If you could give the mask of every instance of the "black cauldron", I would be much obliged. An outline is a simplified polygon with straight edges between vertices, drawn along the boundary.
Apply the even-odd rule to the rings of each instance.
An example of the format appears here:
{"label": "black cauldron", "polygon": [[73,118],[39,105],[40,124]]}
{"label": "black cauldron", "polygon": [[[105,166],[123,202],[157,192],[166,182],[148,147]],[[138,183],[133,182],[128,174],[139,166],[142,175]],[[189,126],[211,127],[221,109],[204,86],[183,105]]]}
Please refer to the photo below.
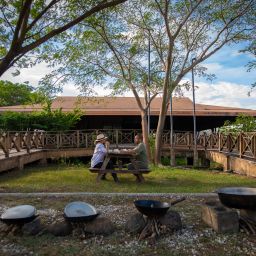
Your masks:
{"label": "black cauldron", "polygon": [[230,208],[243,209],[252,210],[256,210],[256,188],[240,187],[223,187],[225,188],[221,188],[216,191],[222,204]]}

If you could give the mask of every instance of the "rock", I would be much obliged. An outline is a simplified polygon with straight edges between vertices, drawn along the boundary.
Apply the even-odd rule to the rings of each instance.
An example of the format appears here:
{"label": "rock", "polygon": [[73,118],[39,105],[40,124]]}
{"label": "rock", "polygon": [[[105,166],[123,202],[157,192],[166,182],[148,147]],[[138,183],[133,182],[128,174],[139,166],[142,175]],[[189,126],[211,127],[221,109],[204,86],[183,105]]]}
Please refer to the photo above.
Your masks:
{"label": "rock", "polygon": [[8,235],[18,236],[22,235],[21,228],[21,226],[20,225],[12,224],[7,224],[0,222],[0,237],[4,237]]}
{"label": "rock", "polygon": [[84,225],[80,226],[82,227],[73,227],[72,234],[73,237],[77,237],[78,238],[83,239],[85,238]]}
{"label": "rock", "polygon": [[115,229],[114,224],[107,218],[103,217],[99,217],[89,222],[86,222],[84,226],[84,230],[87,234],[88,233],[96,235],[108,235],[113,233]]}
{"label": "rock", "polygon": [[68,222],[64,220],[60,221],[57,221],[47,227],[48,232],[56,236],[66,236],[71,234],[72,232],[72,225]]}
{"label": "rock", "polygon": [[7,235],[12,234],[14,236],[22,236],[23,235],[22,231],[22,227],[19,225],[13,225],[13,227],[9,234]]}
{"label": "rock", "polygon": [[180,214],[178,212],[171,210],[169,210],[165,215],[160,217],[159,219],[159,223],[164,226],[169,230],[180,230],[182,228],[182,224]]}
{"label": "rock", "polygon": [[40,218],[37,218],[32,221],[23,225],[22,229],[22,233],[25,235],[36,235],[44,228],[40,220]]}
{"label": "rock", "polygon": [[212,202],[208,202],[203,205],[202,204],[201,216],[202,220],[208,225],[213,228],[216,232],[221,233],[235,233],[239,232],[239,217],[237,211],[233,209],[230,209],[221,205],[217,202],[217,203]]}
{"label": "rock", "polygon": [[7,232],[7,231],[9,228],[9,226],[3,222],[1,220],[0,223],[0,233],[1,233],[5,232],[3,233]]}
{"label": "rock", "polygon": [[129,233],[134,234],[138,233],[142,231],[146,224],[145,219],[144,219],[142,214],[140,213],[136,213],[129,218],[125,224],[125,231]]}

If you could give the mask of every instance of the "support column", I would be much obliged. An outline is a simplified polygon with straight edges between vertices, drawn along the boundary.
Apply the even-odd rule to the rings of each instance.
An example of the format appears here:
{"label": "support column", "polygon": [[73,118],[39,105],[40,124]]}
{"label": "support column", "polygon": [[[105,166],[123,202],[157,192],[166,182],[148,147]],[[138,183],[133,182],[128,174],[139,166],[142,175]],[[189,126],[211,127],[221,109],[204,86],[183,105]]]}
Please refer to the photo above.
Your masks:
{"label": "support column", "polygon": [[175,151],[172,147],[170,150],[170,165],[172,166],[176,166],[176,160]]}

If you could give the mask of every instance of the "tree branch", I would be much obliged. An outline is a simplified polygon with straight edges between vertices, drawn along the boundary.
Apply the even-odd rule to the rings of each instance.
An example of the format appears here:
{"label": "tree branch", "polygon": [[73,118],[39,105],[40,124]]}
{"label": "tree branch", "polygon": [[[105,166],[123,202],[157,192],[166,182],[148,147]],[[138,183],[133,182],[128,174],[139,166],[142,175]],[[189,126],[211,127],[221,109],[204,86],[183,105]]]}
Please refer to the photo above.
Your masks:
{"label": "tree branch", "polygon": [[4,18],[8,25],[14,34],[14,31],[13,27],[10,23],[5,14],[3,8],[0,8]]}
{"label": "tree branch", "polygon": [[175,39],[175,38],[179,35],[180,31],[181,30],[183,26],[187,21],[191,15],[201,3],[204,0],[199,0],[194,7],[192,7],[189,13],[188,13],[180,24],[178,28],[174,34],[173,37],[174,41]]}
{"label": "tree branch", "polygon": [[13,49],[16,47],[16,48],[20,46],[22,42],[21,43],[20,41],[18,45],[18,40],[20,34],[20,30],[22,25],[24,22],[24,17],[25,15],[28,19],[28,16],[26,16],[27,10],[29,10],[33,0],[25,0],[25,2],[20,12],[16,27],[15,28],[15,29],[11,46],[10,48]]}
{"label": "tree branch", "polygon": [[26,30],[27,33],[38,21],[53,5],[60,1],[61,0],[52,0],[38,15],[29,25]]}
{"label": "tree branch", "polygon": [[[59,28],[53,30],[41,38],[34,42],[22,48],[23,49],[21,50],[26,52],[40,45],[48,40],[53,37],[72,27],[80,22],[86,18],[100,11],[110,7],[116,6],[116,5],[124,2],[128,0],[114,0],[110,2],[104,0],[96,6],[87,11],[82,15],[63,26]],[[26,1],[30,1],[32,0],[28,0]]]}
{"label": "tree branch", "polygon": [[103,34],[98,30],[94,27],[92,27],[101,37],[105,42],[108,46],[114,55],[119,65],[122,72],[122,74],[124,78],[126,77],[125,74],[124,68],[122,62],[125,62],[122,59],[121,55],[119,53],[112,44],[106,33],[106,32],[103,26],[101,26],[102,29],[104,34]]}

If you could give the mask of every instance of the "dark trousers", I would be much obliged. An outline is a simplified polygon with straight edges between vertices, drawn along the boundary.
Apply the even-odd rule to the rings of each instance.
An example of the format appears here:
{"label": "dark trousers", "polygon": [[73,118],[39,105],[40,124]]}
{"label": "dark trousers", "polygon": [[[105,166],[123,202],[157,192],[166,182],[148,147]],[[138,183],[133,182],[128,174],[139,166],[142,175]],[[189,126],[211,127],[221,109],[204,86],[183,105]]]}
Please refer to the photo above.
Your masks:
{"label": "dark trousers", "polygon": [[[113,171],[114,165],[113,167],[113,162],[111,161],[109,161],[106,167],[106,169],[112,169]],[[95,168],[101,168],[101,167],[103,164],[103,162],[100,162],[93,167]],[[116,181],[118,180],[117,175],[116,173],[112,173],[112,176],[115,181]],[[103,174],[102,179],[105,179],[106,174]]]}

